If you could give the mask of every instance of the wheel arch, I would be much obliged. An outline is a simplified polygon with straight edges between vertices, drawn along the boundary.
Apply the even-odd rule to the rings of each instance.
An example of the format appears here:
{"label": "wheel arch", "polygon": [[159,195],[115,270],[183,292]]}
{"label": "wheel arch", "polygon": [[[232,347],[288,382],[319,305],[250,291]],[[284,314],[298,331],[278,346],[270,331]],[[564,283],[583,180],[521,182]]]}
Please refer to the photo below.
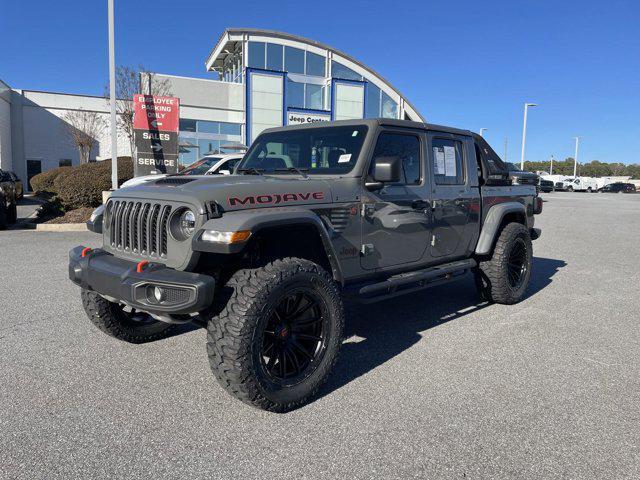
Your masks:
{"label": "wheel arch", "polygon": [[344,285],[344,278],[341,266],[334,251],[329,232],[322,220],[313,212],[308,210],[279,208],[277,209],[264,209],[243,211],[226,214],[221,218],[210,220],[204,224],[202,230],[239,231],[247,230],[251,231],[251,237],[245,243],[233,245],[216,245],[201,241],[201,233],[197,234],[192,244],[194,251],[230,254],[237,253],[242,253],[250,249],[262,240],[272,241],[269,247],[277,245],[277,250],[286,251],[288,247],[294,247],[290,256],[298,256],[321,264],[339,284]]}
{"label": "wheel arch", "polygon": [[506,202],[501,204],[493,205],[488,211],[483,224],[475,251],[475,255],[485,255],[490,254],[495,244],[496,239],[506,224],[511,223],[519,223],[527,226],[526,208],[522,203],[516,202]]}

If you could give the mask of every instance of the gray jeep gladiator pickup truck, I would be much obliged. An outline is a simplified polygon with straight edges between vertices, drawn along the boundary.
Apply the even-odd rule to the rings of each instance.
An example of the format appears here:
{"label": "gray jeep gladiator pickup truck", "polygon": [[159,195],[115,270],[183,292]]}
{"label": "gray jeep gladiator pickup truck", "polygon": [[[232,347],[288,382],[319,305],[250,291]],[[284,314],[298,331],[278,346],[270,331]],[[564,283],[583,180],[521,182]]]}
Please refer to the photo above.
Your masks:
{"label": "gray jeep gladiator pickup truck", "polygon": [[483,138],[465,130],[406,121],[374,119],[285,127],[263,131],[230,176],[173,176],[114,192],[88,223],[90,230],[103,235],[103,248],[76,247],[70,252],[69,277],[80,286],[83,305],[90,320],[105,333],[128,342],[151,341],[168,334],[175,325],[186,322],[207,323],[207,353],[217,381],[233,396],[256,407],[281,412],[298,407],[312,398],[331,372],[341,346],[344,321],[343,298],[372,302],[452,281],[472,272],[483,299],[510,305],[524,298],[532,268],[532,240],[541,234],[534,226],[534,214],[541,212],[542,204],[533,185],[511,185],[507,168]]}

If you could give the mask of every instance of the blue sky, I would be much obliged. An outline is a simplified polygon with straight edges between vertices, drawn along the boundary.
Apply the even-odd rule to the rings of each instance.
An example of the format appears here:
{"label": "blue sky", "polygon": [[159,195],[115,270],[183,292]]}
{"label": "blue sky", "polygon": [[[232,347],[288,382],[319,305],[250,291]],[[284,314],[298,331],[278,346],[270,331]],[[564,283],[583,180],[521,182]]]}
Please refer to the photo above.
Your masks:
{"label": "blue sky", "polygon": [[[528,101],[541,104],[530,111],[527,144],[527,160],[546,160],[553,153],[559,159],[573,154],[573,136],[581,136],[580,161],[600,160],[609,162],[640,163],[640,7],[639,1],[447,1],[373,1],[325,0],[321,2],[249,0],[238,2],[143,0],[116,0],[117,64],[144,65],[154,71],[179,75],[207,77],[203,61],[225,27],[250,27],[280,30],[315,39],[351,54],[383,75],[410,100],[430,122],[471,129],[488,128],[485,136],[502,156],[505,136],[509,140],[508,159],[514,161],[520,158],[523,102]],[[0,78],[15,88],[47,90],[75,93],[102,94],[108,74],[107,51],[106,0],[68,0],[61,2],[23,0],[4,4],[0,20]]]}

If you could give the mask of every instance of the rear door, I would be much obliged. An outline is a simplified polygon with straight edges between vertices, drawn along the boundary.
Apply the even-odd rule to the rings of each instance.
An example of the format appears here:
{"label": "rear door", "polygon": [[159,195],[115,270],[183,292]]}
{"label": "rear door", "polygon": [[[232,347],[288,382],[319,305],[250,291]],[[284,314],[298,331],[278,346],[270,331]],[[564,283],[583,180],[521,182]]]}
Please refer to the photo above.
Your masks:
{"label": "rear door", "polygon": [[378,137],[370,166],[377,156],[397,156],[401,158],[403,166],[403,179],[396,184],[389,184],[380,190],[366,193],[362,206],[362,246],[361,265],[364,270],[382,269],[422,261],[428,252],[428,244],[430,236],[429,183],[425,160],[426,148],[426,137],[422,131],[383,129]]}
{"label": "rear door", "polygon": [[432,203],[433,221],[430,248],[431,256],[435,258],[450,259],[467,256],[470,251],[472,240],[476,238],[480,211],[480,196],[478,182],[478,169],[473,141],[470,137],[444,132],[428,132],[429,156],[432,175]]}

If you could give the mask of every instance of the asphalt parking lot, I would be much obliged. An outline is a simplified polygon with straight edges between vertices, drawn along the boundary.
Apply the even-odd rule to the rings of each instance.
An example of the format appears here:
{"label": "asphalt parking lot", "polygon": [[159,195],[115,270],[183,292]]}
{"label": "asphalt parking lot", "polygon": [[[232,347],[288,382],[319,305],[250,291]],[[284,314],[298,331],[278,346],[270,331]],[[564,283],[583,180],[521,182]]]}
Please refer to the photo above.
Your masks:
{"label": "asphalt parking lot", "polygon": [[77,288],[67,280],[67,250],[78,244],[98,246],[100,238],[91,234],[0,231],[0,478],[321,478],[640,478],[640,195],[557,193],[545,194],[544,213],[536,219],[544,234],[534,244],[534,273],[527,300],[515,306],[479,304],[471,279],[386,302],[348,309],[348,334],[337,369],[316,402],[284,416],[255,410],[229,397],[212,379],[205,352],[205,330],[187,328],[179,335],[147,345],[128,345],[101,334],[84,316]]}

